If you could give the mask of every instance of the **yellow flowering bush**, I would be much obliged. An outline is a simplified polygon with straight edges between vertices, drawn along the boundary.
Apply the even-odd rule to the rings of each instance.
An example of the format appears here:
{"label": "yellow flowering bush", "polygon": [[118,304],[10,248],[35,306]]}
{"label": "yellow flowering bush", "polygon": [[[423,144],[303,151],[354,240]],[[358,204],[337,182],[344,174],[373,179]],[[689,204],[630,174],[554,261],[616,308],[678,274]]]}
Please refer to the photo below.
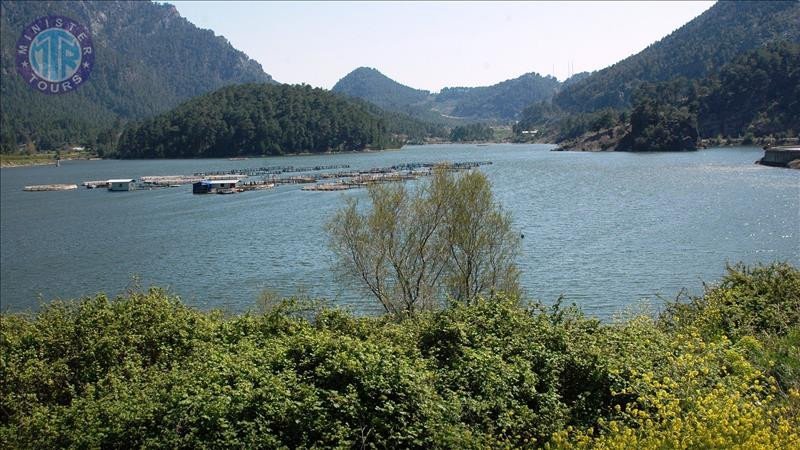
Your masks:
{"label": "yellow flowering bush", "polygon": [[554,434],[545,447],[564,449],[800,449],[800,345],[800,272],[785,263],[751,269],[741,266],[728,267],[728,274],[721,283],[708,289],[703,297],[690,299],[689,303],[672,303],[657,322],[640,316],[610,330],[603,348],[614,352],[611,371],[621,375],[620,388],[615,394],[632,400],[616,407],[613,413],[589,426],[570,426]]}
{"label": "yellow flowering bush", "polygon": [[626,392],[639,394],[637,401],[616,409],[616,415],[610,420],[599,420],[597,426],[579,429],[570,427],[555,434],[548,448],[645,449],[692,449],[696,448],[743,449],[800,449],[800,424],[797,413],[800,391],[793,390],[788,393],[788,398],[781,398],[773,379],[768,378],[744,357],[744,352],[723,338],[713,342],[704,342],[697,334],[689,335],[679,334],[672,342],[672,354],[665,359],[658,372],[648,371],[636,374]]}

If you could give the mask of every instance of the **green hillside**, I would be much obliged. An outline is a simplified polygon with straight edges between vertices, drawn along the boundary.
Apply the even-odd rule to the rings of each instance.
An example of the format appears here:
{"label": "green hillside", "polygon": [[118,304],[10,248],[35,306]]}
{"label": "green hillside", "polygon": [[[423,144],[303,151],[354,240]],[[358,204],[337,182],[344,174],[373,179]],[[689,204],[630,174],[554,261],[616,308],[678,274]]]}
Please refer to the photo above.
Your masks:
{"label": "green hillside", "polygon": [[444,88],[435,98],[435,109],[444,110],[443,105],[450,103],[454,106],[448,111],[452,116],[479,119],[488,119],[511,120],[516,118],[524,108],[532,103],[551,99],[561,85],[557,79],[551,76],[544,77],[536,73],[528,73],[514,79],[507,80],[491,86],[470,88]]}
{"label": "green hillside", "polygon": [[302,85],[247,84],[227,87],[193,99],[168,112],[128,127],[120,139],[117,157],[126,158],[159,158],[226,157],[244,155],[279,155],[287,153],[361,150],[367,148],[384,148],[394,145],[401,145],[405,135],[413,133],[407,127],[420,124],[410,119],[402,122],[374,107],[325,90]]}
{"label": "green hillside", "polygon": [[452,125],[465,122],[484,121],[498,121],[505,122],[515,119],[525,107],[534,102],[551,99],[560,86],[558,80],[553,77],[531,73],[490,86],[480,87],[455,87],[445,88],[438,94],[416,89],[400,84],[375,69],[362,67],[355,70],[344,77],[332,88],[333,91],[364,100],[388,110],[409,114],[419,119]]}
{"label": "green hillside", "polygon": [[680,77],[691,79],[703,78],[743,53],[773,41],[800,42],[800,5],[797,1],[733,2],[722,1],[666,37],[640,52],[563,89],[552,99],[555,105],[568,112],[589,112],[607,108],[630,108],[635,89],[643,82],[658,82]]}
{"label": "green hillside", "polygon": [[[41,150],[56,149],[66,144],[97,145],[108,148],[113,145],[113,136],[102,132],[110,128],[117,130],[128,120],[147,117],[167,110],[190,98],[230,84],[253,82],[274,82],[259,64],[231,46],[227,40],[209,30],[200,29],[181,17],[172,5],[147,2],[56,1],[44,2],[3,1],[0,7],[2,42],[0,80],[2,84],[3,113],[0,125],[3,152],[13,151],[23,143]],[[64,15],[81,23],[91,30],[96,57],[96,65],[88,82],[75,92],[62,95],[47,96],[31,90],[16,72],[14,57],[14,47],[22,29],[39,17],[53,14]]]}
{"label": "green hillside", "polygon": [[399,112],[412,114],[419,117],[425,117],[426,107],[420,105],[427,101],[430,95],[428,91],[415,89],[399,83],[395,81],[373,68],[361,67],[352,71],[333,86],[332,91],[365,100],[384,109]]}

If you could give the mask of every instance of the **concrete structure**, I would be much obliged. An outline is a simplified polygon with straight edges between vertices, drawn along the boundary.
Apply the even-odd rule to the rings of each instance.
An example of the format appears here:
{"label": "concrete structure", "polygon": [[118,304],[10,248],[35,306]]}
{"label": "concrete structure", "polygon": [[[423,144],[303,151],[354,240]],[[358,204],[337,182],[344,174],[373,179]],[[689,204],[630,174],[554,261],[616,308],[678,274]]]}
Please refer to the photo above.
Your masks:
{"label": "concrete structure", "polygon": [[784,167],[789,167],[789,163],[795,160],[800,160],[800,147],[775,147],[771,148],[765,149],[765,154],[759,162],[760,164],[769,166]]}
{"label": "concrete structure", "polygon": [[135,179],[113,179],[108,181],[108,191],[132,191],[136,189]]}

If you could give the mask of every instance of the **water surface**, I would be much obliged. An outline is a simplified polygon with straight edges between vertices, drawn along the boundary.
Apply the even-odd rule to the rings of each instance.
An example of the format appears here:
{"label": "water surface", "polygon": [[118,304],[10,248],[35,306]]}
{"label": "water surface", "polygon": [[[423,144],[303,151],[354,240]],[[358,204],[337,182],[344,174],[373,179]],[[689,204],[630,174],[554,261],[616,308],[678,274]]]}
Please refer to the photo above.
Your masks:
{"label": "water surface", "polygon": [[756,148],[725,148],[686,153],[552,153],[546,145],[436,145],[373,153],[265,158],[244,160],[78,161],[55,166],[1,169],[0,174],[0,300],[4,311],[34,309],[44,300],[105,292],[113,295],[126,290],[135,274],[143,285],[166,286],[188,303],[205,308],[220,307],[235,313],[252,308],[257,294],[266,288],[286,296],[301,291],[369,315],[380,311],[366,294],[335,280],[323,225],[348,196],[365,197],[363,190],[334,193],[300,191],[300,186],[281,186],[273,190],[232,195],[191,195],[191,186],[149,191],[123,192],[88,190],[30,193],[21,190],[27,184],[78,183],[86,180],[194,173],[199,171],[275,165],[311,165],[348,164],[354,169],[387,166],[404,162],[432,162],[444,160],[491,160],[493,165],[480,167],[491,179],[498,200],[513,213],[516,229],[525,234],[519,263],[526,295],[550,303],[561,294],[590,313],[604,318],[648,298],[657,303],[659,297],[673,298],[683,287],[699,293],[703,281],[713,281],[723,274],[725,262],[768,262],[782,259],[800,265],[800,172],[753,165],[763,152]]}

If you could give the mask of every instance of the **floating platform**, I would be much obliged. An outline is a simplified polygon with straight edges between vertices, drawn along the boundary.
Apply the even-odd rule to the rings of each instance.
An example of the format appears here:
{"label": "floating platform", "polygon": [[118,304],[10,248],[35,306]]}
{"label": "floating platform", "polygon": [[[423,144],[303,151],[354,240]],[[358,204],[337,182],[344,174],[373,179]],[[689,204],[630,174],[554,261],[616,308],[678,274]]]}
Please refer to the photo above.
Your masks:
{"label": "floating platform", "polygon": [[307,191],[340,191],[352,189],[360,187],[360,186],[355,184],[335,183],[326,183],[322,184],[318,184],[306,186],[303,187],[302,190]]}
{"label": "floating platform", "polygon": [[91,181],[84,181],[81,185],[87,188],[87,189],[106,188],[108,187],[108,180],[95,180]]}
{"label": "floating platform", "polygon": [[25,186],[22,191],[31,192],[56,191],[76,190],[79,187],[75,184],[48,184],[44,185],[35,185]]}
{"label": "floating platform", "polygon": [[241,191],[245,191],[266,190],[271,189],[275,187],[275,183],[253,182],[246,183],[239,185],[238,188]]}

